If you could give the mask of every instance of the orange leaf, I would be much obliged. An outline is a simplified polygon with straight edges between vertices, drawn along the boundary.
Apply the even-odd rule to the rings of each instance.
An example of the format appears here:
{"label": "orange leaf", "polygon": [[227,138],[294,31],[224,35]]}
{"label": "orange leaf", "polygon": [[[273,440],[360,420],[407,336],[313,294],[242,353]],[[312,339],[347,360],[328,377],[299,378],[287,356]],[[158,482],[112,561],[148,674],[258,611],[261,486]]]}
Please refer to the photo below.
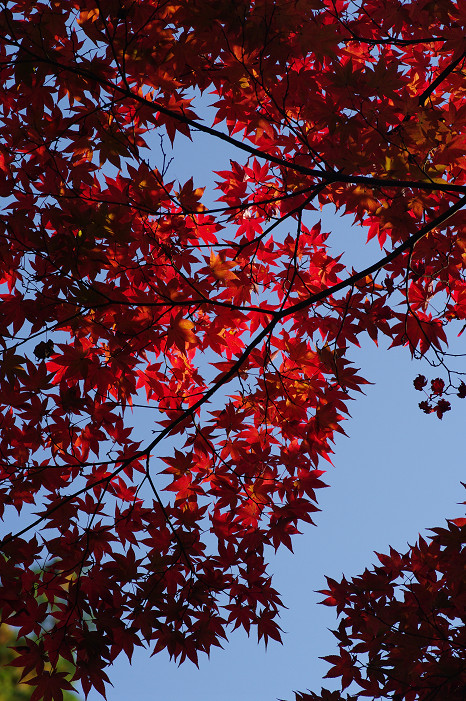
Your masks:
{"label": "orange leaf", "polygon": [[221,254],[218,255],[213,252],[211,252],[209,265],[213,273],[217,279],[227,282],[231,280],[235,280],[238,279],[237,275],[230,270],[235,267],[236,264],[232,261],[226,261],[222,259]]}

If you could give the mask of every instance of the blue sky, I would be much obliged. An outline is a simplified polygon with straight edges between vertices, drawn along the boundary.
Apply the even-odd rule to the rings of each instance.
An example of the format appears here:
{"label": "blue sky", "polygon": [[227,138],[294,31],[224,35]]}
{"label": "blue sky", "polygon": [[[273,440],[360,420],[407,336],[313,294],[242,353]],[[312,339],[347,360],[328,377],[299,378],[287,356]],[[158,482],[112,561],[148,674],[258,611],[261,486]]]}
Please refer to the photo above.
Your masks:
{"label": "blue sky", "polygon": [[[114,686],[108,688],[107,701],[125,701],[129,698],[153,701],[270,701],[278,698],[293,701],[293,690],[320,690],[327,666],[318,656],[334,653],[336,647],[328,628],[337,627],[334,610],[316,604],[322,597],[314,591],[325,587],[325,574],[334,578],[357,575],[375,561],[374,550],[385,552],[389,545],[403,550],[428,528],[443,524],[445,519],[463,515],[463,507],[456,504],[464,499],[459,481],[464,478],[463,449],[466,401],[452,399],[453,408],[440,422],[435,415],[426,416],[417,408],[422,395],[414,390],[411,380],[422,371],[431,378],[437,375],[423,362],[411,361],[408,349],[377,348],[368,337],[360,350],[354,349],[353,360],[372,385],[350,405],[351,417],[344,426],[349,438],[339,436],[335,446],[334,467],[328,466],[326,481],[331,487],[318,493],[321,512],[315,516],[316,527],[304,527],[303,534],[295,540],[295,553],[279,552],[271,563],[270,571],[287,607],[282,613],[283,645],[272,642],[266,651],[254,635],[249,638],[242,632],[235,632],[223,648],[200,660],[199,669],[188,661],[179,668],[164,652],[150,658],[150,651],[136,651],[132,665],[120,657],[108,672]],[[195,187],[212,184],[212,171],[225,168],[232,153],[199,133],[191,144],[184,137],[176,144],[170,176],[184,182],[193,174]],[[323,229],[332,228],[332,241],[346,251],[344,261],[358,270],[377,258],[380,251],[376,245],[365,246],[365,230],[351,227],[351,220],[324,214]],[[95,701],[101,697],[93,691],[88,700]],[[331,679],[325,683],[330,688],[337,688]],[[242,153],[235,156],[242,163]]]}

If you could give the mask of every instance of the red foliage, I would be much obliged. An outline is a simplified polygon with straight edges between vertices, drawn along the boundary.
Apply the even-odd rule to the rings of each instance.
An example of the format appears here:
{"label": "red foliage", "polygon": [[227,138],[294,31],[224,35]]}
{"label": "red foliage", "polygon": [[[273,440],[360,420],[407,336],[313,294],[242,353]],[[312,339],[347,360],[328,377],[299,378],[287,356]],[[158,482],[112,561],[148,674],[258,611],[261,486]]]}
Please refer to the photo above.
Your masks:
{"label": "red foliage", "polygon": [[[270,548],[292,547],[292,537],[316,510],[322,459],[330,460],[334,436],[348,412],[348,402],[366,383],[351,363],[351,351],[368,335],[443,363],[448,324],[466,319],[466,229],[462,208],[466,201],[464,73],[464,8],[462,2],[368,0],[361,7],[339,0],[176,0],[56,0],[50,2],[6,1],[0,7],[0,195],[4,199],[0,225],[0,404],[0,514],[6,518],[16,509],[25,527],[1,541],[1,619],[40,641],[22,662],[37,671],[38,697],[58,698],[67,681],[52,667],[59,654],[76,663],[75,679],[104,693],[105,666],[143,641],[183,662],[222,643],[229,627],[253,628],[263,640],[281,638],[276,619],[281,603],[266,569]],[[200,132],[236,151],[229,169],[215,171],[219,197],[214,207],[195,173],[186,182],[171,180],[170,143]],[[321,231],[317,208],[337,209],[384,247],[379,259],[359,272],[346,269],[330,234]],[[423,409],[440,417],[449,409],[447,385],[436,379]],[[211,127],[199,112],[201,93],[213,95]],[[336,666],[348,682],[349,660]],[[154,428],[151,441],[141,426]],[[463,383],[454,390],[466,397]]]}
{"label": "red foliage", "polygon": [[466,565],[466,519],[457,519],[448,523],[448,528],[435,528],[433,537],[426,541],[422,538],[403,555],[391,549],[389,555],[378,555],[381,565],[351,580],[338,583],[328,579],[329,590],[322,591],[341,614],[340,626],[334,633],[339,642],[339,654],[324,657],[332,666],[327,677],[341,676],[343,688],[354,681],[363,697],[402,699],[406,701],[427,701],[433,699],[447,699],[451,701],[463,701],[466,696],[465,648],[466,644],[466,590],[464,584],[464,573]]}

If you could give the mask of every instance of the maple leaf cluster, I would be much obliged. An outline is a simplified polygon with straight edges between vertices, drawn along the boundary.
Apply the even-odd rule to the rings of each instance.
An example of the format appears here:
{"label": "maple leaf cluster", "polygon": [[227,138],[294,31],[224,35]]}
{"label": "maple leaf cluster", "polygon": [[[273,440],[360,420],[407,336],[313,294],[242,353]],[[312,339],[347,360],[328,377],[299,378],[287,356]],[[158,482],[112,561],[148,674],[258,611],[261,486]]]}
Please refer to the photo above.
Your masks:
{"label": "maple leaf cluster", "polygon": [[462,399],[466,398],[466,385],[462,379],[457,386],[450,382],[447,386],[443,378],[436,378],[432,379],[428,387],[428,381],[424,375],[419,375],[414,379],[413,384],[416,390],[424,392],[426,399],[419,403],[419,407],[424,413],[429,414],[435,412],[440,420],[446,412],[451,410],[451,403],[444,397],[453,394]]}
{"label": "maple leaf cluster", "polygon": [[466,528],[466,518],[449,521],[447,528],[433,528],[434,535],[426,541],[422,538],[404,554],[391,548],[389,554],[377,554],[381,564],[348,581],[344,578],[340,583],[328,578],[328,589],[321,592],[327,596],[323,603],[336,607],[341,617],[340,625],[334,633],[338,641],[339,654],[324,657],[332,666],[326,677],[341,677],[343,689],[355,682],[364,697],[403,699],[407,701],[424,701],[435,698],[462,701],[466,694],[466,673],[464,652],[466,641],[466,595],[464,583]]}
{"label": "maple leaf cluster", "polygon": [[[12,531],[1,539],[0,619],[31,641],[17,663],[36,672],[37,697],[60,698],[70,681],[55,667],[60,656],[75,666],[74,680],[105,695],[106,666],[144,643],[183,662],[220,645],[232,628],[254,629],[262,640],[280,640],[280,600],[267,569],[271,550],[286,546],[318,509],[316,492],[324,486],[322,464],[331,459],[333,441],[348,413],[348,403],[367,383],[351,362],[352,350],[367,338],[406,347],[413,356],[444,362],[448,325],[466,319],[466,177],[464,143],[466,129],[464,7],[460,1],[365,2],[363,6],[341,0],[182,0],[160,3],[156,0],[5,0],[0,6],[0,299],[0,516]],[[171,146],[200,132],[235,152],[229,166],[216,169],[217,203],[194,175],[184,182],[171,178]],[[336,209],[354,224],[351,233],[379,241],[380,257],[362,270],[347,269],[330,233],[323,231],[317,211]],[[212,97],[212,119],[208,124],[199,108],[206,93]]]}

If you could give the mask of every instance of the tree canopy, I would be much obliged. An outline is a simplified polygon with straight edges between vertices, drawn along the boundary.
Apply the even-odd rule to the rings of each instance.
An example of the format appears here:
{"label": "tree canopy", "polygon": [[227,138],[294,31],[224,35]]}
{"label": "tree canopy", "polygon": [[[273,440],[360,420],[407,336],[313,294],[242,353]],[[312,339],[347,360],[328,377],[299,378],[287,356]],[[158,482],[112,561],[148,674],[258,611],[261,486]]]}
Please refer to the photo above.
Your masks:
{"label": "tree canopy", "polygon": [[[354,348],[381,338],[433,363],[432,377],[415,377],[422,412],[441,417],[466,395],[461,373],[448,354],[448,332],[461,333],[466,319],[465,6],[460,0],[56,0],[33,2],[0,2],[0,284],[0,405],[0,513],[9,531],[1,541],[0,619],[27,638],[17,658],[38,684],[33,699],[59,699],[69,683],[57,666],[60,656],[71,663],[86,695],[92,687],[104,694],[109,663],[143,643],[182,662],[221,644],[231,629],[256,630],[259,640],[280,639],[280,599],[266,568],[275,548],[288,547],[303,524],[312,522],[325,465],[352,400],[367,382],[352,361]],[[324,598],[343,616],[338,632],[339,654],[327,658],[345,688],[354,680],[364,695],[402,700],[463,699],[466,687],[464,555],[465,519],[457,519],[403,554],[391,550],[378,568],[351,581],[329,582]],[[214,171],[215,197],[193,173],[185,182],[176,178],[184,140],[203,133],[214,151],[225,144],[235,157]],[[345,267],[337,239],[320,224],[320,210],[341,213],[352,223],[352,236],[379,242],[380,254],[357,270]],[[299,698],[341,698],[324,691]]]}
{"label": "tree canopy", "polygon": [[[18,653],[14,651],[15,647],[20,650],[25,647],[26,641],[17,638],[16,632],[6,625],[0,626],[0,701],[29,701],[34,693],[34,684],[28,685],[28,676],[15,662]],[[71,676],[73,670],[73,666],[66,662],[60,661],[57,666],[57,671]],[[74,694],[64,689],[63,694],[63,701],[79,701],[78,697]],[[29,680],[33,680],[36,674],[29,674]]]}

